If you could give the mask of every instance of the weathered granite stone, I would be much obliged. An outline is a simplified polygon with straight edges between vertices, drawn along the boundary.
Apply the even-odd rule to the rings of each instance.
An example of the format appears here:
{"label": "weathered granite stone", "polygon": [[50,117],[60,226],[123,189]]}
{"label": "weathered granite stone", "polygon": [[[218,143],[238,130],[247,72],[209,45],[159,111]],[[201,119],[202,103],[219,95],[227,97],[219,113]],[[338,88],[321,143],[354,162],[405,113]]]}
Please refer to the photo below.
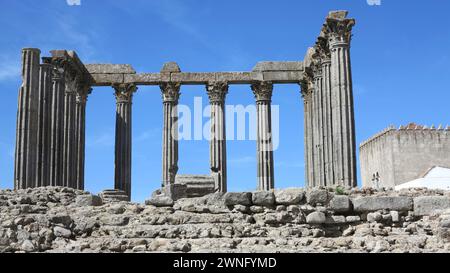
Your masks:
{"label": "weathered granite stone", "polygon": [[309,191],[308,192],[306,197],[307,199],[307,203],[312,205],[314,206],[318,204],[322,204],[323,205],[327,204],[330,198],[331,198],[330,194],[327,190],[323,189],[313,189]]}
{"label": "weathered granite stone", "polygon": [[99,196],[102,200],[104,202],[114,202],[129,201],[129,198],[125,191],[121,190],[114,190],[108,189],[110,190],[105,190],[100,193]]}
{"label": "weathered granite stone", "polygon": [[326,220],[325,224],[342,224],[346,223],[346,217],[341,215],[334,215],[326,217]]}
{"label": "weathered granite stone", "polygon": [[418,197],[414,198],[414,214],[418,216],[430,215],[434,213],[438,213],[441,211],[448,209],[450,206],[450,197],[444,196],[424,196],[422,197]]}
{"label": "weathered granite stone", "polygon": [[250,206],[252,203],[252,194],[247,192],[240,193],[234,192],[229,192],[224,194],[224,204],[228,206],[241,205],[246,206]]}
{"label": "weathered granite stone", "polygon": [[367,212],[381,210],[386,209],[400,211],[409,211],[413,209],[413,199],[409,197],[399,196],[382,196],[380,197],[361,197],[353,199],[352,200],[354,211],[359,212]]}
{"label": "weathered granite stone", "polygon": [[150,199],[145,201],[145,204],[149,205],[153,205],[157,207],[170,207],[174,205],[174,200],[167,196],[163,195],[155,195],[157,196],[152,196]]}
{"label": "weathered granite stone", "polygon": [[308,215],[306,218],[306,222],[309,224],[322,224],[326,222],[326,217],[324,213],[320,212],[313,212],[309,214]]}
{"label": "weathered granite stone", "polygon": [[350,211],[351,209],[350,197],[343,195],[335,195],[331,200],[329,204],[329,208],[334,211],[340,213],[345,213]]}
{"label": "weathered granite stone", "polygon": [[72,232],[68,229],[62,227],[56,226],[53,230],[55,236],[57,237],[70,238],[72,236]]}
{"label": "weathered granite stone", "polygon": [[273,192],[271,191],[258,191],[252,193],[252,203],[257,206],[273,206],[275,203],[275,196]]}
{"label": "weathered granite stone", "polygon": [[186,187],[185,193],[187,198],[201,197],[215,192],[215,183],[214,178],[210,175],[181,175],[177,174],[175,178],[175,184],[184,184]]}
{"label": "weathered granite stone", "polygon": [[291,188],[291,189],[276,190],[275,193],[275,201],[277,204],[284,205],[295,205],[300,203],[304,198],[305,194],[303,190]]}
{"label": "weathered granite stone", "polygon": [[346,222],[351,223],[358,222],[362,221],[361,220],[360,216],[347,216],[346,218]]}
{"label": "weathered granite stone", "polygon": [[253,67],[253,71],[304,71],[303,62],[293,62],[295,61],[287,62],[270,62],[264,61],[262,62],[258,62],[254,68]]}
{"label": "weathered granite stone", "polygon": [[392,222],[396,223],[400,221],[400,216],[398,211],[390,211],[390,214]]}
{"label": "weathered granite stone", "polygon": [[86,69],[92,74],[133,74],[137,72],[132,68],[132,66],[128,64],[127,64],[85,64]]}
{"label": "weathered granite stone", "polygon": [[79,195],[81,196],[77,196],[75,203],[78,206],[101,206],[103,202],[102,203],[102,199],[98,196],[94,195]]}
{"label": "weathered granite stone", "polygon": [[370,222],[378,222],[383,219],[382,214],[378,212],[373,212],[375,213],[368,213],[367,216],[367,221]]}
{"label": "weathered granite stone", "polygon": [[188,188],[186,184],[169,184],[162,188],[162,192],[168,197],[169,197],[173,200],[176,201],[176,200],[188,197],[187,194],[187,188]]}

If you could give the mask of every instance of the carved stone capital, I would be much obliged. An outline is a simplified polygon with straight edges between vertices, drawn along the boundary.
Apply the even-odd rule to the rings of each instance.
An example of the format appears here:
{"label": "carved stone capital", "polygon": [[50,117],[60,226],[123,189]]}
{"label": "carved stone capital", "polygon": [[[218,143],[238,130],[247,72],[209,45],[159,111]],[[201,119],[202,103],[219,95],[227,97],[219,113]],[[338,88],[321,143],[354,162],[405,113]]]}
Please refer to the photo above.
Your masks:
{"label": "carved stone capital", "polygon": [[330,52],[329,44],[327,39],[323,37],[319,37],[317,41],[316,42],[315,49],[315,53],[313,56],[313,58],[318,58],[320,59],[322,64],[326,63],[327,62],[331,62],[331,50]]}
{"label": "carved stone capital", "polygon": [[300,83],[301,89],[301,93],[303,98],[308,98],[310,94],[312,94],[314,90],[314,83],[313,78],[314,80],[314,74],[312,69],[311,68],[307,68],[304,73],[303,75],[303,79]]}
{"label": "carved stone capital", "polygon": [[351,33],[352,29],[355,24],[355,20],[353,19],[327,18],[326,22],[324,26],[324,31],[328,38],[329,43],[331,48],[338,46],[349,46],[351,39],[352,34]]}
{"label": "carved stone capital", "polygon": [[114,88],[115,92],[116,102],[119,103],[131,103],[133,95],[133,93],[137,90],[137,86],[136,85],[131,83],[132,84],[113,84],[112,87]]}
{"label": "carved stone capital", "polygon": [[92,89],[90,86],[82,86],[77,90],[76,101],[77,104],[84,104],[87,102],[87,98],[90,93],[91,95]]}
{"label": "carved stone capital", "polygon": [[181,83],[167,82],[165,83],[160,84],[160,90],[161,88],[163,102],[172,102],[176,104],[178,103],[178,100],[180,95],[180,91]]}
{"label": "carved stone capital", "polygon": [[210,104],[219,103],[224,103],[226,95],[227,95],[228,91],[228,83],[226,82],[211,82],[207,84],[206,88],[210,103]]}
{"label": "carved stone capital", "polygon": [[258,102],[270,102],[271,100],[272,95],[273,91],[273,83],[269,81],[261,81],[263,82],[258,82],[251,85],[251,88],[254,94],[257,103]]}

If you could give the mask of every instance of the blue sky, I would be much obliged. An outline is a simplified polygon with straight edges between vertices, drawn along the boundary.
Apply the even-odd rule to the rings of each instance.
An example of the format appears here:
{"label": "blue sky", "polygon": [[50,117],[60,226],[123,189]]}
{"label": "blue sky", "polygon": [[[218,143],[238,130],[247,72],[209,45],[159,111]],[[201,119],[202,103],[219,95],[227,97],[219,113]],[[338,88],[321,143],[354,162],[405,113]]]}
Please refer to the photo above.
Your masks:
{"label": "blue sky", "polygon": [[[20,51],[22,47],[39,47],[45,56],[50,49],[74,49],[85,63],[131,63],[138,72],[157,72],[166,61],[177,61],[183,71],[248,71],[260,60],[302,60],[307,48],[314,43],[325,17],[330,10],[345,9],[357,20],[351,51],[353,71],[357,143],[361,142],[391,124],[398,126],[412,122],[428,125],[450,124],[449,102],[450,98],[450,36],[449,19],[450,1],[382,0],[380,6],[369,6],[365,0],[257,1],[229,0],[225,1],[187,0],[134,0],[81,0],[81,6],[68,6],[65,0],[34,1],[30,0],[12,1],[0,0],[0,93],[2,100],[0,111],[0,188],[12,188],[13,174],[17,92],[20,85]],[[161,184],[161,148],[162,104],[158,87],[141,87],[133,99],[133,200],[142,201]],[[87,112],[86,189],[95,193],[114,186],[114,147],[115,101],[111,87],[96,88],[89,98]],[[277,187],[304,186],[303,153],[303,105],[297,85],[276,85],[272,102],[280,107],[280,147],[275,153],[275,178]],[[256,186],[256,143],[252,141],[228,141],[229,191],[253,190]],[[209,143],[204,141],[180,141],[179,174],[209,174]],[[231,87],[226,103],[248,105],[255,103],[250,88],[244,85]],[[183,86],[180,104],[193,105],[194,97],[201,96],[206,104],[207,97],[203,86]]]}

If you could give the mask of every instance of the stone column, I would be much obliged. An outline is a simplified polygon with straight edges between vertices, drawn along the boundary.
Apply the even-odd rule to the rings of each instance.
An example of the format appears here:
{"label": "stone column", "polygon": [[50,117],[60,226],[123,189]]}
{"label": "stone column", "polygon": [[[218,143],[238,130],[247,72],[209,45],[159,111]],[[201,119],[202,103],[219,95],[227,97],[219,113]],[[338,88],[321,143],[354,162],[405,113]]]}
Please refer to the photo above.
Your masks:
{"label": "stone column", "polygon": [[116,126],[115,149],[115,189],[124,191],[131,200],[131,174],[132,166],[131,164],[132,160],[131,156],[132,150],[132,100],[133,94],[137,89],[136,85],[132,84],[118,84],[112,86],[115,90],[116,102]]}
{"label": "stone column", "polygon": [[52,81],[52,85],[50,113],[50,147],[49,170],[49,175],[48,184],[51,186],[63,186],[62,180],[63,166],[63,159],[64,121],[64,105],[65,83],[65,65],[63,60],[53,60],[50,58],[45,58],[44,62],[48,63],[53,65]]}
{"label": "stone column", "polygon": [[251,87],[255,96],[257,107],[257,148],[258,170],[258,189],[264,191],[274,189],[274,171],[273,152],[272,137],[271,114],[271,100],[273,88],[273,84],[270,82],[259,82],[251,85]]}
{"label": "stone column", "polygon": [[340,185],[356,187],[357,183],[356,178],[356,152],[354,116],[353,107],[353,98],[350,55],[350,50],[351,30],[355,23],[354,19],[348,19],[341,17],[328,17],[325,26],[325,31],[328,36],[328,40],[331,53],[331,84],[333,100],[332,103],[332,113],[334,121],[333,126],[333,134],[334,138],[333,143],[334,155],[336,159],[335,172],[336,177],[335,183]]}
{"label": "stone column", "polygon": [[63,150],[63,159],[62,182],[63,186],[72,188],[76,188],[75,183],[75,174],[76,166],[75,162],[76,156],[76,137],[75,132],[76,128],[75,119],[75,115],[77,87],[77,77],[73,70],[67,70],[65,74],[66,79],[65,80],[64,109],[64,113]]}
{"label": "stone column", "polygon": [[216,82],[207,84],[207,91],[209,98],[211,109],[211,129],[210,152],[210,160],[211,172],[215,179],[217,192],[226,192],[227,190],[226,143],[225,105],[225,98],[228,91],[228,84],[225,82]]}
{"label": "stone column", "polygon": [[331,92],[331,60],[329,54],[329,50],[322,55],[322,59],[323,87],[322,85],[324,103],[323,105],[324,127],[324,153],[325,175],[325,182],[327,186],[334,184],[333,154],[333,127],[332,120],[333,120],[331,103],[332,99]]}
{"label": "stone column", "polygon": [[317,186],[325,186],[324,175],[324,166],[323,143],[323,106],[322,73],[322,69],[320,59],[317,59],[313,67],[314,83],[314,90],[313,94],[314,100],[314,117],[315,125],[314,123],[315,133],[315,163],[316,161],[315,167],[316,175],[317,173],[315,184]]}
{"label": "stone column", "polygon": [[305,186],[310,185],[311,183],[311,171],[310,171],[312,167],[310,161],[311,148],[310,123],[310,112],[311,104],[310,95],[308,91],[308,85],[305,81],[300,83],[301,89],[301,94],[303,99],[304,107],[304,153],[305,175]]}
{"label": "stone column", "polygon": [[50,64],[41,64],[39,74],[39,79],[38,112],[37,111],[38,119],[38,123],[37,127],[38,131],[37,136],[37,159],[36,182],[36,187],[49,186],[50,156],[51,151],[50,144],[51,120],[51,104],[52,82],[52,72],[53,66]]}
{"label": "stone column", "polygon": [[22,84],[19,91],[18,103],[16,137],[15,162],[14,188],[19,189],[29,188],[35,186],[36,178],[37,141],[38,126],[38,102],[39,82],[40,60],[40,50],[33,48],[26,48],[22,50]]}
{"label": "stone column", "polygon": [[304,79],[301,83],[301,90],[304,101],[304,115],[305,137],[304,141],[305,145],[305,172],[306,180],[305,182],[308,187],[314,187],[315,183],[316,173],[315,168],[314,147],[315,143],[314,134],[314,124],[313,101],[313,95],[314,87],[310,73],[304,73]]}
{"label": "stone column", "polygon": [[92,89],[87,86],[82,86],[80,90],[77,92],[76,99],[76,123],[76,152],[76,165],[75,180],[77,189],[84,190],[84,181],[85,159],[85,137],[86,115],[86,104],[88,95],[91,93]]}
{"label": "stone column", "polygon": [[163,130],[163,140],[162,147],[163,145],[162,158],[162,187],[175,183],[175,179],[178,169],[178,112],[177,107],[180,94],[180,84],[167,82],[160,85],[160,87],[162,94],[164,113]]}

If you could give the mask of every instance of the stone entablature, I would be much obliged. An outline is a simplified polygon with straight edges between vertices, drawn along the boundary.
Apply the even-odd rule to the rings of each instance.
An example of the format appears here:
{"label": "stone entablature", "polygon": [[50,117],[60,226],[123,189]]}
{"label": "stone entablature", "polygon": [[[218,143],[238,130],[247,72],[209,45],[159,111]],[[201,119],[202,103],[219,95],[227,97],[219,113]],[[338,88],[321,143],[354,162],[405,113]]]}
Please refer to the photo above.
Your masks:
{"label": "stone entablature", "polygon": [[450,126],[430,126],[430,127],[418,125],[412,123],[405,126],[401,126],[397,129],[391,126],[360,144],[360,155],[361,173],[363,186],[370,187],[385,187],[390,188],[419,178],[430,169],[437,166],[450,168]]}
{"label": "stone entablature", "polygon": [[229,84],[251,84],[257,81],[271,81],[274,83],[298,83],[302,80],[303,68],[303,62],[259,62],[251,72],[187,72],[175,71],[156,73],[138,73],[133,69],[131,65],[109,64],[85,64],[86,68],[94,79],[93,86],[111,86],[112,84],[131,83],[138,85],[159,85],[166,82],[176,82],[185,85],[203,85],[212,82],[226,82]]}
{"label": "stone entablature", "polygon": [[[306,180],[309,187],[336,185],[356,187],[356,177],[353,96],[349,53],[352,27],[355,23],[354,19],[347,18],[347,11],[335,11],[329,13],[314,47],[308,49],[305,61],[266,61],[257,63],[251,72],[182,72],[176,62],[166,62],[159,73],[137,73],[130,64],[83,64],[74,51],[53,50],[50,57],[43,58],[45,64],[40,64],[40,49],[23,49],[23,84],[19,94],[19,107],[18,111],[15,188],[20,189],[41,186],[62,186],[84,189],[85,120],[86,105],[93,86],[109,86],[114,89],[116,97],[115,178],[115,189],[131,195],[132,99],[139,85],[155,85],[160,87],[164,112],[162,154],[162,186],[167,188],[163,192],[176,192],[180,186],[174,185],[178,170],[177,107],[183,85],[204,85],[210,100],[211,114],[210,170],[215,182],[215,191],[227,192],[227,178],[225,119],[224,107],[229,84],[247,84],[254,95],[257,108],[257,161],[258,190],[269,191],[275,187],[271,111],[271,99],[275,84],[294,83],[300,85],[305,111],[305,144]],[[35,111],[42,113],[36,123]],[[50,93],[51,99],[45,99]],[[44,156],[38,156],[43,150]],[[48,71],[52,70],[51,78]],[[39,178],[37,182],[35,172]]]}

